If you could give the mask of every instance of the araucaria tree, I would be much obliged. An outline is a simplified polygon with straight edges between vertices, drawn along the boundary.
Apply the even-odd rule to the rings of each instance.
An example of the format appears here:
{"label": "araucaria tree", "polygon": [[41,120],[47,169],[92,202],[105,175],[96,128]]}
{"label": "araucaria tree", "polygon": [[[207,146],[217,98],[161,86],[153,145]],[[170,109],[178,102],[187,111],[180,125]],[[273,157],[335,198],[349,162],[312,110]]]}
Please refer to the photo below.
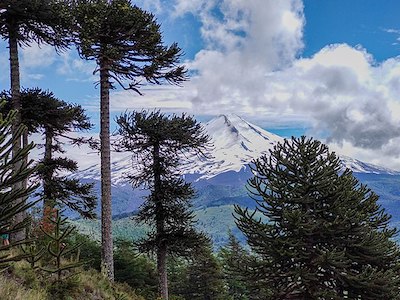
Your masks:
{"label": "araucaria tree", "polygon": [[257,202],[257,210],[266,216],[268,221],[262,220],[246,209],[236,207],[237,224],[247,238],[249,245],[256,255],[244,271],[248,276],[270,288],[271,295],[269,299],[383,299],[400,299],[399,248],[393,240],[396,230],[388,228],[390,217],[377,202],[378,196],[366,187],[358,182],[349,169],[342,170],[339,158],[324,145],[318,141],[301,137],[279,144],[271,151],[270,156],[264,156],[254,161],[254,176],[249,182],[249,189]]}
{"label": "araucaria tree", "polygon": [[[72,178],[60,173],[73,172],[78,169],[77,162],[67,157],[60,157],[56,155],[65,152],[63,147],[65,143],[76,144],[85,143],[90,143],[92,140],[73,136],[71,133],[79,131],[89,130],[92,126],[81,105],[70,104],[56,98],[52,92],[42,90],[38,88],[33,89],[25,89],[21,91],[21,120],[27,128],[27,134],[40,133],[44,141],[44,153],[43,157],[39,162],[39,167],[37,170],[37,174],[42,183],[43,188],[39,195],[43,201],[44,211],[54,208],[56,205],[60,207],[66,206],[75,211],[84,217],[94,217],[94,209],[97,202],[92,190],[92,184],[86,183],[81,183],[78,179]],[[11,95],[3,91],[0,95],[7,100],[8,104],[11,103]],[[1,110],[7,112],[11,105],[7,105]]]}
{"label": "araucaria tree", "polygon": [[181,49],[174,43],[169,48],[163,45],[160,27],[153,15],[131,4],[129,0],[81,0],[75,9],[77,37],[77,47],[82,58],[96,61],[97,65],[95,72],[100,74],[100,144],[101,162],[102,248],[102,266],[109,279],[113,281],[113,253],[111,225],[112,220],[111,203],[110,139],[109,104],[109,92],[116,84],[127,90],[132,90],[140,94],[139,88],[142,81],[150,83],[159,84],[165,81],[172,83],[179,83],[186,80],[184,66],[177,66],[181,55]]}
{"label": "araucaria tree", "polygon": [[[8,41],[10,64],[10,75],[11,87],[12,107],[17,113],[14,120],[14,131],[17,132],[21,121],[20,108],[21,110],[20,91],[20,74],[19,69],[18,46],[28,46],[34,43],[43,44],[41,43],[49,44],[56,47],[56,49],[62,49],[67,47],[70,41],[69,28],[70,22],[69,11],[66,1],[56,0],[2,0],[0,3],[0,36]],[[21,138],[15,139],[13,149],[15,156],[21,147],[22,142]],[[21,222],[23,218],[23,214],[21,213],[16,216],[16,223]],[[21,161],[14,167],[15,173],[21,167]],[[16,238],[21,240],[23,232],[18,232]],[[24,182],[20,182],[15,188],[20,189],[24,184]],[[15,199],[16,203],[22,199]]]}
{"label": "araucaria tree", "polygon": [[168,285],[166,263],[168,255],[175,255],[184,256],[199,248],[206,240],[204,235],[195,231],[194,226],[194,215],[191,209],[190,200],[194,195],[194,191],[191,185],[183,180],[179,167],[182,162],[183,154],[202,155],[208,144],[209,139],[198,122],[191,117],[184,115],[178,116],[174,115],[168,116],[158,111],[152,112],[143,111],[124,114],[116,119],[119,126],[118,133],[120,137],[117,143],[117,149],[121,151],[129,151],[133,153],[135,171],[128,177],[134,187],[147,186],[151,192],[142,206],[137,217],[139,221],[149,224],[153,229],[141,244],[142,250],[153,251],[157,253],[157,265],[159,277],[159,288],[162,299],[168,299]]}

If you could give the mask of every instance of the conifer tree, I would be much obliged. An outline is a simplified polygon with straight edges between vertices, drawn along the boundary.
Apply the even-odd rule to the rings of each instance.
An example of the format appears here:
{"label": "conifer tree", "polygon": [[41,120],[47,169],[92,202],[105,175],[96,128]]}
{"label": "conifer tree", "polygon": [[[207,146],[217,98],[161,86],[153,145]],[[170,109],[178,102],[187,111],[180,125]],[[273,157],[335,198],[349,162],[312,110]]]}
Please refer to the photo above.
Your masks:
{"label": "conifer tree", "polygon": [[[57,0],[2,0],[0,4],[0,36],[8,41],[10,64],[10,74],[12,105],[12,109],[17,112],[14,121],[14,129],[16,137],[21,120],[20,79],[18,51],[19,46],[28,46],[35,42],[39,44],[45,43],[56,47],[58,50],[67,48],[70,41],[70,18],[68,6],[65,1]],[[13,151],[15,156],[21,147],[22,142],[21,139],[14,139]],[[16,223],[22,222],[23,216],[22,212],[16,216]],[[24,188],[24,182],[21,182],[14,188],[19,189]],[[21,239],[23,235],[22,231],[16,233],[16,239]],[[18,172],[22,162],[14,166],[14,171]],[[15,199],[19,203],[22,199]]]}
{"label": "conifer tree", "polygon": [[[42,134],[44,141],[44,156],[39,162],[39,166],[37,173],[43,184],[43,189],[39,194],[43,200],[43,207],[52,209],[57,205],[66,206],[80,214],[81,216],[90,218],[94,216],[94,209],[97,202],[92,190],[92,184],[84,183],[80,183],[78,179],[71,178],[65,175],[58,174],[61,172],[73,172],[78,169],[77,162],[66,157],[56,157],[56,154],[65,152],[63,147],[66,142],[75,145],[79,145],[83,143],[93,143],[93,139],[86,139],[79,137],[72,136],[71,133],[79,131],[89,130],[92,126],[81,105],[70,104],[56,98],[52,92],[42,90],[38,88],[32,89],[25,89],[21,91],[21,117],[22,121],[27,127],[28,134],[38,133]],[[11,95],[4,91],[0,94],[7,100],[7,105],[1,111],[7,112],[11,107]]]}
{"label": "conifer tree", "polygon": [[[19,198],[26,199],[35,190],[36,186],[31,184],[25,188],[21,185],[19,189],[12,188],[16,183],[24,181],[32,175],[34,171],[32,167],[32,161],[26,162],[25,158],[33,147],[33,143],[22,148],[12,156],[14,138],[20,138],[25,128],[19,125],[19,130],[12,133],[12,127],[13,121],[16,115],[16,111],[11,111],[5,118],[0,112],[0,203],[0,235],[8,235],[13,232],[20,231],[26,227],[30,220],[27,217],[20,222],[12,222],[14,217],[18,214],[25,211],[31,207],[35,203],[25,203],[25,201],[16,203],[15,199]],[[0,268],[6,265],[9,262],[23,257],[12,257],[8,254],[1,254],[2,251],[7,250],[16,245],[25,243],[27,241],[23,239],[11,241],[10,245],[0,246]],[[18,162],[21,168],[14,172],[13,167]]]}
{"label": "conifer tree", "polygon": [[237,238],[233,234],[232,232],[229,232],[229,236],[227,245],[221,248],[218,254],[218,257],[221,264],[224,277],[228,289],[227,293],[230,298],[228,299],[237,300],[246,300],[250,299],[249,293],[249,289],[246,284],[248,279],[242,274],[241,267],[243,263],[245,263],[249,256],[249,255],[242,246]]}
{"label": "conifer tree", "polygon": [[124,282],[135,288],[136,292],[147,299],[156,299],[158,293],[157,274],[155,268],[154,262],[146,255],[138,253],[135,243],[131,241],[121,240],[117,239],[115,243],[116,249],[114,253],[115,267],[115,279],[119,282]]}
{"label": "conifer tree", "polygon": [[188,300],[224,300],[229,299],[224,286],[224,276],[220,265],[212,250],[212,243],[209,241],[202,246],[201,249],[194,254],[190,260],[186,273],[186,280],[185,289],[183,292],[184,298]]}
{"label": "conifer tree", "polygon": [[46,249],[42,247],[39,247],[37,242],[33,241],[27,245],[21,245],[21,249],[24,254],[24,260],[26,260],[30,265],[31,269],[36,269],[40,267],[37,263],[41,261],[45,252]]}
{"label": "conifer tree", "polygon": [[80,54],[83,58],[96,61],[97,65],[95,72],[100,74],[100,146],[101,162],[102,248],[102,265],[109,279],[113,281],[113,253],[111,225],[112,220],[111,203],[110,137],[109,104],[110,89],[115,88],[116,84],[127,90],[132,90],[140,94],[139,88],[143,80],[149,83],[159,84],[165,81],[172,83],[179,83],[186,79],[184,66],[177,66],[182,52],[175,42],[169,48],[163,45],[160,27],[153,15],[131,4],[130,0],[79,0],[75,10],[77,39],[76,43]]}
{"label": "conifer tree", "polygon": [[236,207],[237,225],[245,235],[252,250],[256,254],[243,270],[244,275],[269,288],[272,294],[265,299],[353,299],[359,300],[398,299],[400,279],[399,270],[399,248],[392,239],[397,231],[388,227],[390,217],[378,203],[378,196],[357,180],[349,169],[342,170],[339,158],[324,145],[318,141],[301,137],[279,143],[271,152],[269,157],[265,155],[254,161],[253,171],[254,177],[249,180],[249,189],[257,204],[257,210],[268,218],[268,223],[256,217],[246,209]]}
{"label": "conifer tree", "polygon": [[118,151],[129,151],[134,154],[135,164],[139,164],[139,170],[134,164],[135,171],[128,176],[134,187],[147,186],[151,192],[140,209],[137,218],[139,222],[143,222],[151,225],[153,229],[141,244],[141,250],[155,251],[157,255],[157,266],[159,277],[159,288],[162,299],[168,299],[168,285],[166,264],[168,255],[188,255],[197,248],[205,241],[205,237],[194,230],[194,215],[191,209],[190,200],[195,195],[191,184],[185,182],[180,173],[179,166],[182,161],[182,153],[191,153],[200,155],[207,145],[209,139],[198,122],[185,114],[168,116],[158,111],[152,112],[144,111],[140,112],[126,113],[117,118],[119,139],[117,143]]}
{"label": "conifer tree", "polygon": [[52,263],[40,268],[42,270],[53,274],[57,274],[57,282],[61,282],[63,273],[68,270],[72,270],[84,264],[79,261],[79,257],[76,257],[75,261],[65,262],[67,257],[77,252],[81,244],[70,245],[66,242],[75,229],[72,225],[67,225],[67,218],[62,217],[57,209],[53,209],[54,213],[48,220],[51,230],[47,228],[41,227],[41,230],[49,240],[47,247],[47,251],[53,261]]}

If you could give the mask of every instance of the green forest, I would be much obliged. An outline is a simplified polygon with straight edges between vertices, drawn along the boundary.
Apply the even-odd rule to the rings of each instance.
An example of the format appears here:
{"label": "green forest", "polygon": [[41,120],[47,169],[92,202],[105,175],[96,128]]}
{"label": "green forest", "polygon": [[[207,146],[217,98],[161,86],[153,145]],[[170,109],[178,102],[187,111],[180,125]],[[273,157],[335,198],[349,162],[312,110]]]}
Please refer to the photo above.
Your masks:
{"label": "green forest", "polygon": [[[114,89],[131,90],[140,95],[144,85],[179,84],[190,79],[190,74],[181,62],[182,50],[176,43],[165,45],[160,24],[152,13],[132,4],[129,0],[1,0],[0,5],[0,35],[8,43],[10,68],[10,89],[0,92],[0,299],[26,300],[41,299],[157,299],[168,300],[333,299],[377,300],[400,299],[400,248],[395,241],[397,230],[389,226],[391,217],[378,203],[378,195],[359,182],[349,169],[342,170],[339,157],[320,141],[307,137],[286,139],[274,147],[269,154],[255,159],[250,166],[253,176],[245,186],[254,203],[252,208],[236,205],[226,207],[224,213],[233,214],[236,227],[244,237],[244,244],[231,232],[226,232],[229,242],[215,247],[209,233],[196,228],[197,217],[191,206],[197,192],[179,171],[189,154],[207,160],[207,149],[213,146],[199,121],[186,113],[166,114],[159,110],[126,111],[116,118],[118,140],[110,140],[110,91]],[[100,139],[77,137],[76,133],[92,130],[93,125],[82,106],[59,99],[45,87],[21,87],[20,75],[19,50],[34,43],[51,45],[60,53],[75,48],[81,59],[95,62],[96,68],[92,73],[98,77],[100,112]],[[136,159],[138,172],[128,174],[127,179],[133,188],[146,187],[149,193],[120,239],[113,237],[111,204],[111,151],[128,152]],[[96,216],[95,210],[97,203],[92,184],[67,176],[79,169],[78,163],[69,157],[65,150],[66,144],[76,146],[86,144],[101,155],[101,214]],[[84,233],[85,221],[98,219],[100,236]],[[69,220],[64,213],[66,209],[74,211],[83,219],[79,222]],[[31,140],[31,134],[40,134],[45,144],[35,145]],[[40,146],[42,153],[41,159],[33,159],[32,150]],[[219,214],[210,208],[206,211],[215,222]]]}

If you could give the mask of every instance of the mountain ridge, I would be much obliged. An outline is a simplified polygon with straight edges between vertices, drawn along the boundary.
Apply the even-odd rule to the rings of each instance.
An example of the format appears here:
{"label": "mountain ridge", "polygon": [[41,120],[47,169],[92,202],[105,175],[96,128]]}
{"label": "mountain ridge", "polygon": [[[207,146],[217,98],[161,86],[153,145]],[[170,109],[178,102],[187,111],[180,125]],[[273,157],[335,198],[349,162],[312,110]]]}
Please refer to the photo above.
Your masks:
{"label": "mountain ridge", "polygon": [[[262,155],[268,155],[270,150],[279,142],[283,142],[284,138],[267,131],[260,127],[247,121],[235,114],[221,114],[203,125],[205,132],[210,136],[213,147],[207,151],[207,155],[208,159],[200,158],[196,156],[188,156],[186,161],[182,166],[182,173],[188,175],[194,175],[199,180],[207,180],[224,173],[230,171],[240,172],[242,169],[246,169],[251,162]],[[112,184],[117,185],[122,185],[127,184],[125,173],[129,172],[134,172],[131,154],[127,153],[115,154],[111,165],[112,173]],[[400,172],[368,163],[346,156],[338,154],[342,162],[343,168],[348,168],[355,172],[363,173],[399,175]],[[85,179],[100,179],[100,167],[98,163],[74,174],[73,177]]]}

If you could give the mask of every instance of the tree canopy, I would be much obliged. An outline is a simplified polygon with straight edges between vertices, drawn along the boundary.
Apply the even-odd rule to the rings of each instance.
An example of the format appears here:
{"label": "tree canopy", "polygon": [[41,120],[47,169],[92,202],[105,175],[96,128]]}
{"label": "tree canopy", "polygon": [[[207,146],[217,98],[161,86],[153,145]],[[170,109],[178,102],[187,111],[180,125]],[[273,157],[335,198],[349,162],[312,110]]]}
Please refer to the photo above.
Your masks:
{"label": "tree canopy", "polygon": [[397,231],[388,227],[390,217],[377,202],[378,196],[357,180],[349,169],[343,170],[338,157],[329,151],[327,147],[318,141],[302,137],[279,143],[271,152],[269,157],[265,155],[254,161],[253,170],[254,177],[249,180],[249,189],[257,204],[257,210],[266,216],[268,221],[255,218],[253,212],[236,206],[237,225],[245,235],[252,250],[256,254],[243,271],[246,275],[270,289],[271,294],[270,299],[397,299],[399,295],[399,248],[392,239]]}
{"label": "tree canopy", "polygon": [[139,88],[143,81],[158,84],[165,80],[171,83],[177,83],[186,80],[185,70],[183,66],[178,65],[181,55],[181,50],[175,42],[170,47],[164,46],[160,26],[153,15],[134,5],[128,0],[115,0],[111,1],[101,0],[83,0],[78,2],[75,12],[77,22],[76,33],[77,37],[76,41],[79,53],[83,58],[96,61],[99,66],[94,73],[100,72],[101,65],[107,68],[111,86],[116,83],[125,89],[131,89],[140,94]]}
{"label": "tree canopy", "polygon": [[[44,141],[43,145],[38,145],[44,148],[44,153],[43,157],[39,162],[39,167],[36,172],[43,184],[43,189],[39,194],[44,201],[44,207],[49,206],[54,207],[55,205],[66,206],[77,212],[82,216],[87,217],[93,217],[97,200],[92,191],[92,184],[88,183],[80,183],[79,180],[60,173],[71,172],[78,170],[77,162],[66,157],[54,156],[57,154],[63,154],[65,151],[63,147],[65,143],[78,144],[86,142],[91,144],[92,139],[86,139],[71,135],[73,132],[89,130],[92,126],[84,110],[80,105],[70,104],[55,97],[53,93],[49,91],[44,91],[38,88],[26,89],[21,91],[21,119],[23,123],[27,128],[29,134],[36,133],[40,133]],[[11,108],[11,96],[7,91],[0,94],[8,102],[1,111],[6,112]]]}
{"label": "tree canopy", "polygon": [[[20,46],[28,46],[35,42],[39,45],[43,43],[52,45],[58,50],[67,48],[71,40],[70,27],[72,19],[70,15],[71,11],[67,1],[57,0],[5,0],[0,2],[0,36],[8,42],[10,66],[10,77],[11,101],[12,107],[16,112],[14,119],[14,133],[17,137],[18,128],[21,123],[20,79],[19,60],[18,50]],[[13,150],[14,157],[21,148],[22,140],[27,144],[26,134],[18,139],[14,139]],[[19,189],[26,185],[26,181],[15,183],[15,189]],[[24,217],[22,212],[14,218],[16,223],[21,222]],[[21,239],[24,232],[16,232],[11,238]],[[17,173],[21,166],[21,162],[16,162],[13,170]],[[16,203],[23,201],[22,199],[15,199]]]}
{"label": "tree canopy", "polygon": [[28,46],[34,42],[40,44],[45,43],[56,47],[56,49],[64,49],[68,47],[71,41],[71,14],[72,10],[67,1],[57,0],[2,0],[0,4],[0,35],[5,39],[16,38],[20,46]]}

